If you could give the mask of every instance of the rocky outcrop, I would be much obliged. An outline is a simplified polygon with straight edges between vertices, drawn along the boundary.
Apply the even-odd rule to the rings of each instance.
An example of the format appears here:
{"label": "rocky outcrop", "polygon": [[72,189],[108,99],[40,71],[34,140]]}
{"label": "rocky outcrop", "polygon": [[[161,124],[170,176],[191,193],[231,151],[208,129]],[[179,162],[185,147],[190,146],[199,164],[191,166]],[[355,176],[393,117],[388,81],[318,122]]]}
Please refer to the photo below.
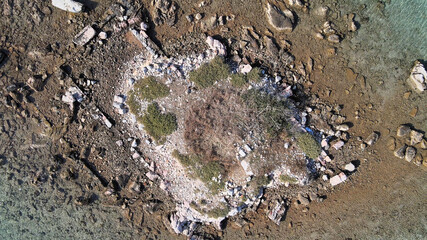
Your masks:
{"label": "rocky outcrop", "polygon": [[281,31],[285,31],[290,32],[293,30],[295,22],[294,14],[291,10],[287,9],[282,10],[280,9],[276,6],[269,3],[268,3],[266,7],[265,8],[267,18],[270,25],[276,29],[274,30]]}

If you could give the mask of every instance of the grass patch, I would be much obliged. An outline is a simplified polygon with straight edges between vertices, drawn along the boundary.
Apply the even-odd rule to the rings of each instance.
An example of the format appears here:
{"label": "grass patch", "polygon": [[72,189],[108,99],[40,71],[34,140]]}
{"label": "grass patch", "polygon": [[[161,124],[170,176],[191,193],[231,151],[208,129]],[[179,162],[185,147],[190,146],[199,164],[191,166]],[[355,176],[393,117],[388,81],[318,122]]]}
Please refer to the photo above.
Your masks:
{"label": "grass patch", "polygon": [[266,176],[262,175],[263,176],[254,176],[249,183],[249,187],[253,189],[254,192],[253,193],[255,196],[259,194],[261,188],[269,184],[270,183],[270,179]]}
{"label": "grass patch", "polygon": [[241,87],[245,86],[248,82],[247,76],[244,74],[241,73],[231,74],[231,82],[232,86],[241,88]]}
{"label": "grass patch", "polygon": [[242,97],[246,104],[256,112],[259,116],[261,120],[261,124],[265,131],[272,137],[277,137],[283,130],[291,128],[287,120],[288,118],[288,106],[286,101],[282,100],[270,95],[259,91],[260,90],[252,89],[246,92]]}
{"label": "grass patch", "polygon": [[299,181],[297,179],[288,175],[284,174],[282,176],[281,174],[279,178],[280,180],[280,181],[284,183],[287,182],[294,184],[295,184]]}
{"label": "grass patch", "polygon": [[230,73],[230,69],[228,65],[224,61],[222,57],[216,57],[209,63],[204,64],[197,69],[189,73],[189,80],[195,83],[197,87],[204,88],[212,86],[216,81],[224,79],[228,77]]}
{"label": "grass patch", "polygon": [[255,68],[251,68],[253,69],[248,73],[247,74],[247,78],[249,81],[250,82],[255,83],[259,83],[261,81],[262,71],[260,68],[256,67]]}
{"label": "grass patch", "polygon": [[170,89],[164,84],[159,82],[154,78],[156,77],[146,77],[136,82],[134,86],[134,90],[133,91],[135,95],[141,99],[149,101],[168,96],[170,92]]}
{"label": "grass patch", "polygon": [[141,108],[140,104],[137,100],[137,97],[135,96],[135,92],[132,90],[128,92],[128,97],[126,101],[127,105],[129,106],[130,112],[136,116],[141,112]]}
{"label": "grass patch", "polygon": [[218,178],[219,175],[224,175],[224,167],[220,163],[216,161],[204,162],[200,156],[194,155],[187,155],[181,154],[178,150],[174,150],[171,155],[178,160],[194,177],[198,178],[207,185],[207,186],[212,192],[214,194],[218,193],[224,187],[224,183],[222,180],[214,181],[213,178]]}
{"label": "grass patch", "polygon": [[311,134],[307,133],[301,133],[296,136],[297,142],[298,145],[305,154],[310,158],[314,159],[316,158],[320,155],[321,151],[321,147],[320,145]]}
{"label": "grass patch", "polygon": [[221,205],[223,206],[217,207],[206,212],[209,217],[212,218],[218,218],[227,216],[230,210],[229,207],[224,204]]}
{"label": "grass patch", "polygon": [[161,113],[157,103],[153,103],[148,106],[145,115],[137,119],[144,125],[146,132],[157,141],[159,141],[166,136],[174,132],[177,128],[176,116],[171,113]]}

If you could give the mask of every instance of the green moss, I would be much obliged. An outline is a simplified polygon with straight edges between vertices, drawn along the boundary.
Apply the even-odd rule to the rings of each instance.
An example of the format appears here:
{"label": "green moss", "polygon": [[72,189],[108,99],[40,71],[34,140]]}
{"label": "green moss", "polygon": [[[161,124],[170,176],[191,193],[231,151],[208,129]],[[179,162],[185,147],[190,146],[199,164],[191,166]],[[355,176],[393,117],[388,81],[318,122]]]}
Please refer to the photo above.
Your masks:
{"label": "green moss", "polygon": [[208,211],[207,210],[207,215],[212,218],[218,218],[227,216],[230,210],[229,207],[224,204],[222,206],[212,209]]}
{"label": "green moss", "polygon": [[248,83],[248,80],[246,75],[241,73],[231,74],[231,83],[234,87],[238,87],[240,88],[244,86]]}
{"label": "green moss", "polygon": [[135,96],[135,92],[132,90],[128,92],[128,97],[126,101],[127,105],[128,105],[131,112],[132,113],[137,116],[141,112],[141,108],[140,104],[137,100],[137,97]]}
{"label": "green moss", "polygon": [[261,124],[265,131],[272,137],[276,137],[284,130],[290,128],[290,126],[287,120],[288,118],[288,106],[286,101],[277,98],[273,96],[259,91],[260,90],[252,89],[241,95],[246,104],[256,112],[260,115]]}
{"label": "green moss", "polygon": [[159,82],[153,77],[146,77],[136,82],[134,86],[134,92],[137,97],[144,100],[151,101],[160,98],[168,96],[170,92],[170,89],[164,84]]}
{"label": "green moss", "polygon": [[257,83],[261,81],[262,72],[260,68],[257,67],[253,68],[247,75],[247,79],[250,81],[248,82]]}
{"label": "green moss", "polygon": [[151,103],[148,107],[144,115],[138,119],[143,125],[148,134],[152,137],[157,141],[174,132],[177,128],[176,116],[171,113],[167,113],[163,114],[160,110],[157,103]]}
{"label": "green moss", "polygon": [[197,87],[204,88],[212,86],[216,81],[224,79],[228,77],[230,73],[230,69],[228,65],[224,61],[222,57],[215,57],[210,63],[204,64],[200,67],[189,74],[189,80],[195,83]]}
{"label": "green moss", "polygon": [[295,178],[285,174],[282,175],[281,174],[279,178],[283,183],[287,182],[292,183],[294,184],[298,182],[299,181]]}
{"label": "green moss", "polygon": [[202,158],[196,155],[188,155],[180,154],[178,150],[174,150],[171,155],[178,160],[184,167],[186,167],[189,172],[206,184],[209,189],[215,194],[219,192],[224,186],[224,181],[214,181],[213,178],[218,178],[219,175],[224,175],[224,168],[219,162],[213,161],[206,163],[202,161]]}
{"label": "green moss", "polygon": [[321,152],[321,148],[320,144],[316,141],[312,135],[308,133],[301,133],[296,136],[297,142],[298,145],[301,149],[308,157],[313,159],[317,158],[320,154]]}

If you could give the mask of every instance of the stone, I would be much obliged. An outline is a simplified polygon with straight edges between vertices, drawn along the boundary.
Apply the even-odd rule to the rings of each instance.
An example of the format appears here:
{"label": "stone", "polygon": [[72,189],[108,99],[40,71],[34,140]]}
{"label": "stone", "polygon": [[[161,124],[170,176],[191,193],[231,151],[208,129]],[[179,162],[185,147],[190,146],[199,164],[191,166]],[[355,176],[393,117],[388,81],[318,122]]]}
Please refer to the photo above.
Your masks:
{"label": "stone", "polygon": [[98,35],[101,40],[104,40],[108,38],[106,37],[108,37],[106,32],[100,32]]}
{"label": "stone", "polygon": [[355,164],[349,163],[345,165],[344,169],[350,172],[351,172],[355,171],[356,167],[353,165]]}
{"label": "stone", "polygon": [[416,117],[416,116],[418,112],[418,109],[419,108],[416,107],[412,108],[412,109],[409,114],[412,118]]}
{"label": "stone", "polygon": [[348,131],[349,130],[349,126],[346,124],[340,124],[342,125],[338,125],[336,128],[336,130],[341,131]]}
{"label": "stone", "polygon": [[299,193],[297,197],[297,199],[299,202],[301,204],[305,206],[309,205],[310,202],[309,199],[303,196]]}
{"label": "stone", "polygon": [[252,69],[251,65],[247,64],[243,64],[239,66],[239,69],[241,73],[245,74],[249,73]]}
{"label": "stone", "polygon": [[343,173],[341,173],[331,178],[330,179],[330,184],[333,186],[335,186],[343,182],[347,179],[347,176]]}
{"label": "stone", "polygon": [[76,35],[73,41],[76,45],[81,46],[83,46],[89,42],[96,34],[96,32],[94,28],[90,26],[86,26],[85,28]]}
{"label": "stone", "polygon": [[423,140],[423,133],[419,132],[415,130],[412,130],[410,134],[410,144],[413,146],[419,143]]}
{"label": "stone", "polygon": [[413,147],[408,147],[406,150],[405,156],[405,160],[409,162],[411,162],[415,157],[416,153],[416,149]]}
{"label": "stone", "polygon": [[300,0],[287,0],[285,1],[289,4],[287,5],[298,7],[303,7],[304,5],[302,1]]}
{"label": "stone", "polygon": [[273,27],[278,31],[285,31],[289,32],[293,31],[295,18],[294,20],[294,13],[288,9],[281,10],[276,6],[272,4],[268,3],[265,9],[267,17],[269,24]]}
{"label": "stone", "polygon": [[408,146],[404,145],[398,148],[398,149],[394,151],[394,155],[399,158],[402,159],[405,157],[405,152],[407,147]]}
{"label": "stone", "polygon": [[348,29],[350,32],[354,32],[357,31],[358,28],[355,22],[356,21],[350,21],[348,25]]}
{"label": "stone", "polygon": [[143,31],[147,31],[149,27],[149,25],[145,22],[141,22],[140,25],[141,30]]}
{"label": "stone", "polygon": [[395,138],[391,137],[387,140],[387,148],[392,151],[394,151],[396,147],[396,142]]}
{"label": "stone", "polygon": [[420,142],[420,147],[424,150],[426,150],[427,148],[427,140],[426,139],[422,139],[421,144]]}
{"label": "stone", "polygon": [[410,85],[415,91],[419,93],[423,92],[426,88],[427,80],[427,72],[424,66],[421,62],[417,61],[416,61],[414,66],[410,74],[408,81]]}
{"label": "stone", "polygon": [[411,132],[411,128],[407,125],[400,125],[397,129],[397,136],[399,137],[403,137],[407,135]]}
{"label": "stone", "polygon": [[280,225],[280,223],[283,219],[286,214],[287,210],[287,209],[286,205],[282,202],[277,201],[273,208],[269,210],[268,210],[267,214],[268,218],[274,222],[275,224]]}
{"label": "stone", "polygon": [[365,143],[370,146],[371,146],[377,142],[379,138],[379,134],[376,132],[371,133],[367,138],[366,137]]}
{"label": "stone", "polygon": [[201,20],[203,18],[203,14],[201,13],[197,13],[195,16],[196,20]]}
{"label": "stone", "polygon": [[338,150],[344,146],[344,141],[340,140],[338,141],[331,146],[336,149],[337,150]]}
{"label": "stone", "polygon": [[78,13],[82,11],[84,5],[81,3],[71,0],[52,0],[52,2],[51,2],[53,6],[65,11],[67,11],[73,13]]}
{"label": "stone", "polygon": [[123,96],[119,95],[115,95],[113,99],[113,101],[118,103],[123,104],[125,102],[125,98]]}
{"label": "stone", "polygon": [[329,42],[334,43],[340,43],[340,41],[341,41],[339,36],[335,34],[331,34],[333,35],[329,35],[327,39]]}
{"label": "stone", "polygon": [[43,88],[44,82],[42,78],[34,77],[30,77],[27,81],[28,86],[30,86],[33,90],[39,92],[37,91],[41,91]]}
{"label": "stone", "polygon": [[194,20],[194,16],[192,15],[187,15],[186,18],[189,23],[192,23]]}

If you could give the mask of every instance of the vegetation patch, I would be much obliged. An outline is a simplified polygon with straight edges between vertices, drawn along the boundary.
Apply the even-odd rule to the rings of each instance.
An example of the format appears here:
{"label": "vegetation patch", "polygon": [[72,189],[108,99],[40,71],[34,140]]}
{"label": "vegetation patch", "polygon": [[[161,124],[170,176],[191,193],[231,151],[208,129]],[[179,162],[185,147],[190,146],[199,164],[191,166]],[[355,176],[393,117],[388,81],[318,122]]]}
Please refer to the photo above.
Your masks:
{"label": "vegetation patch", "polygon": [[241,96],[245,102],[260,118],[262,126],[267,133],[272,137],[276,137],[280,135],[282,131],[290,128],[288,121],[289,114],[287,102],[274,96],[265,93],[255,89],[251,89]]}
{"label": "vegetation patch", "polygon": [[246,75],[241,73],[231,74],[231,82],[232,86],[240,88],[244,86],[248,83],[248,80]]}
{"label": "vegetation patch", "polygon": [[320,155],[321,151],[321,147],[320,145],[312,135],[308,133],[301,133],[296,136],[297,142],[298,145],[305,154],[310,158],[314,159],[318,157]]}
{"label": "vegetation patch", "polygon": [[141,99],[149,101],[168,96],[170,92],[170,89],[164,84],[157,81],[155,77],[150,76],[142,79],[136,82],[134,86],[134,95]]}
{"label": "vegetation patch", "polygon": [[177,128],[177,123],[175,114],[169,113],[161,113],[157,103],[151,103],[147,108],[145,113],[142,117],[138,118],[138,121],[145,125],[144,127],[148,134],[152,137],[157,141],[162,140],[165,136],[169,135],[174,132]]}
{"label": "vegetation patch", "polygon": [[295,184],[299,181],[297,179],[288,175],[284,174],[282,176],[281,174],[279,178],[280,180],[280,181],[284,183],[288,182],[294,184]]}
{"label": "vegetation patch", "polygon": [[224,186],[224,182],[217,177],[221,176],[219,175],[224,176],[225,171],[223,166],[217,161],[204,162],[200,156],[194,155],[186,155],[182,154],[177,150],[173,150],[172,156],[178,160],[184,167],[186,167],[189,172],[206,184],[209,189],[215,194],[219,192]]}
{"label": "vegetation patch", "polygon": [[129,106],[130,112],[136,116],[141,112],[141,107],[139,102],[138,101],[134,91],[132,90],[130,91],[129,91],[127,100],[126,101],[127,105]]}
{"label": "vegetation patch", "polygon": [[246,75],[249,82],[255,83],[259,83],[261,81],[262,71],[260,68],[256,67],[255,68],[251,68],[253,69]]}
{"label": "vegetation patch", "polygon": [[207,210],[207,215],[212,218],[218,218],[227,216],[230,210],[230,208],[224,204],[221,205],[223,206],[217,207],[215,208],[208,211]]}
{"label": "vegetation patch", "polygon": [[223,58],[219,57],[215,57],[211,62],[204,64],[200,67],[189,74],[189,80],[195,83],[197,87],[204,88],[212,86],[216,81],[224,79],[228,77],[230,73],[230,69],[228,65],[224,62]]}

